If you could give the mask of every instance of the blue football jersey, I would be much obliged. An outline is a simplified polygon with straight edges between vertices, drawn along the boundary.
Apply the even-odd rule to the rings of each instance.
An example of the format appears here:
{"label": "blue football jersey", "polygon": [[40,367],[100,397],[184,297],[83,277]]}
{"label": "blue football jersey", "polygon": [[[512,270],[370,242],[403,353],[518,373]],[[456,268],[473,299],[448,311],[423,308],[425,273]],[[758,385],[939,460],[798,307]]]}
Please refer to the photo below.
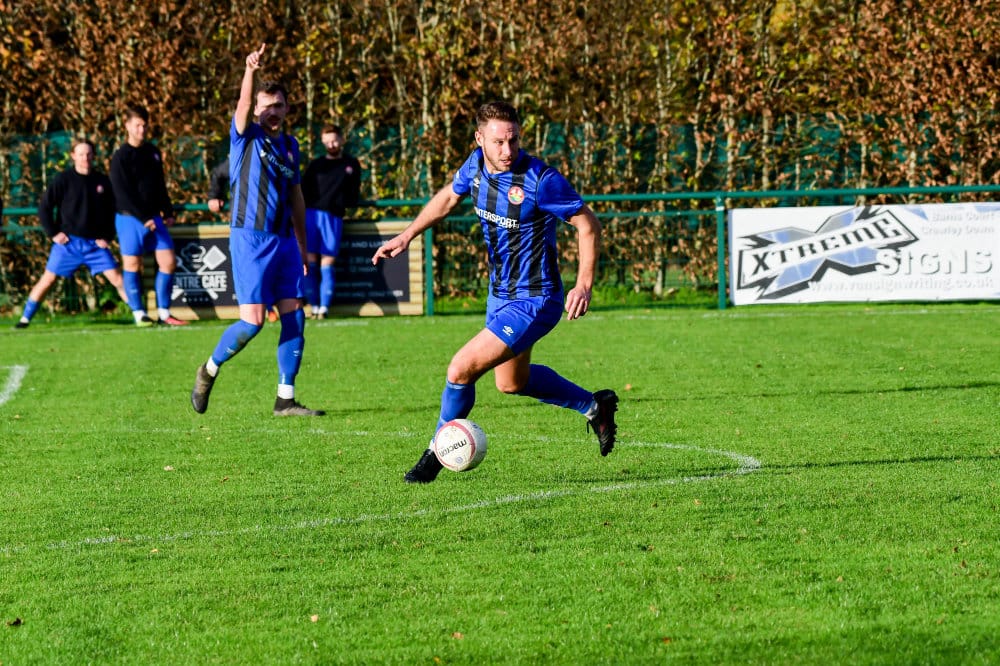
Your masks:
{"label": "blue football jersey", "polygon": [[293,235],[289,190],[300,182],[300,158],[298,141],[290,135],[283,133],[276,137],[269,136],[258,123],[249,123],[243,135],[237,133],[234,119],[231,124],[230,139],[229,171],[232,199],[231,226],[256,230],[283,236]]}
{"label": "blue football jersey", "polygon": [[563,287],[560,275],[556,240],[558,223],[576,214],[584,204],[582,198],[559,172],[533,156],[521,151],[508,172],[493,175],[487,172],[481,149],[476,149],[454,176],[452,187],[456,195],[470,195],[480,221],[487,248],[490,272],[491,293],[497,297],[507,299],[526,297],[561,295]]}

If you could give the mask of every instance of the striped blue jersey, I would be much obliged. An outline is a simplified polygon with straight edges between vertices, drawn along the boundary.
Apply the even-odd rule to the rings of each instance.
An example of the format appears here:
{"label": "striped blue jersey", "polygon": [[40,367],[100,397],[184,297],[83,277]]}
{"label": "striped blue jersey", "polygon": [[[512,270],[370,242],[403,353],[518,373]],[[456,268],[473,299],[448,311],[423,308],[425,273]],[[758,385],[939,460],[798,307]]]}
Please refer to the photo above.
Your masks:
{"label": "striped blue jersey", "polygon": [[290,135],[283,133],[276,137],[269,136],[258,123],[250,122],[242,136],[236,132],[235,117],[231,123],[230,134],[229,172],[232,200],[231,226],[246,228],[287,237],[293,234],[289,189],[300,183],[300,158],[298,141]]}
{"label": "striped blue jersey", "polygon": [[490,175],[485,168],[482,150],[477,148],[456,173],[451,188],[460,196],[470,195],[480,221],[488,252],[491,292],[495,297],[506,299],[561,295],[563,287],[560,275],[556,240],[558,223],[571,217],[583,207],[583,199],[558,171],[522,150],[508,172]]}

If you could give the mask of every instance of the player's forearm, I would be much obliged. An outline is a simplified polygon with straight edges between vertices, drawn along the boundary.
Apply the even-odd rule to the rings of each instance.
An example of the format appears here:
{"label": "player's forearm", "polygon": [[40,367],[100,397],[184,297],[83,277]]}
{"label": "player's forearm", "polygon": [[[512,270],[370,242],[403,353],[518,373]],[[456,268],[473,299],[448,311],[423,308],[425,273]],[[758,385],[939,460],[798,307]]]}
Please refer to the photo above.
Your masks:
{"label": "player's forearm", "polygon": [[596,270],[597,258],[596,244],[588,242],[581,237],[579,251],[579,264],[577,273],[576,286],[588,289],[592,289]]}
{"label": "player's forearm", "polygon": [[600,246],[601,226],[595,215],[587,207],[571,220],[578,231],[578,266],[576,286],[591,289],[594,282]]}
{"label": "player's forearm", "polygon": [[452,189],[450,185],[438,191],[424,207],[403,233],[408,242],[427,229],[433,226],[445,218],[455,207],[461,199]]}
{"label": "player's forearm", "polygon": [[253,99],[255,83],[255,70],[248,66],[245,70],[241,83],[240,94],[234,115],[236,126],[238,133],[242,134],[250,122],[253,103]]}
{"label": "player's forearm", "polygon": [[292,217],[293,229],[303,257],[305,259],[306,249],[306,239],[305,216],[306,210],[301,188],[297,187],[292,189],[290,201],[292,210]]}

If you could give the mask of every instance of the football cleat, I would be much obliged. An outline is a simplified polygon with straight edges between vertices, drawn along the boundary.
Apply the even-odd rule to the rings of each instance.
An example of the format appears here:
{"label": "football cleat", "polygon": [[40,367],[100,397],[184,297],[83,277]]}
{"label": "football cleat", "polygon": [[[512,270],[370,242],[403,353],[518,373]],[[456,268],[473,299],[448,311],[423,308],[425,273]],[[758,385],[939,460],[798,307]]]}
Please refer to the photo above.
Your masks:
{"label": "football cleat", "polygon": [[613,449],[615,444],[617,427],[615,421],[615,414],[619,400],[615,392],[609,389],[605,389],[592,394],[597,405],[597,414],[588,421],[588,429],[592,429],[597,436],[599,442],[601,456],[607,456]]}
{"label": "football cleat", "polygon": [[191,403],[195,411],[200,414],[205,412],[207,409],[209,397],[216,378],[209,374],[205,365],[200,365],[197,371],[195,384],[191,394]]}
{"label": "football cleat", "polygon": [[165,318],[158,320],[160,324],[172,326],[185,326],[189,324],[189,322],[184,320],[179,319],[171,315]]}
{"label": "football cleat", "polygon": [[436,455],[431,449],[427,449],[413,468],[404,475],[404,480],[408,483],[429,483],[435,480],[438,474],[443,467]]}
{"label": "football cleat", "polygon": [[299,403],[293,399],[286,399],[278,397],[275,402],[273,413],[276,416],[324,416],[326,411],[320,410],[312,410]]}
{"label": "football cleat", "polygon": [[17,329],[23,329],[28,328],[28,327],[30,323],[29,321],[24,321],[20,320],[13,326]]}
{"label": "football cleat", "polygon": [[153,327],[154,323],[152,319],[146,315],[144,315],[135,322],[136,326],[140,328],[144,328]]}

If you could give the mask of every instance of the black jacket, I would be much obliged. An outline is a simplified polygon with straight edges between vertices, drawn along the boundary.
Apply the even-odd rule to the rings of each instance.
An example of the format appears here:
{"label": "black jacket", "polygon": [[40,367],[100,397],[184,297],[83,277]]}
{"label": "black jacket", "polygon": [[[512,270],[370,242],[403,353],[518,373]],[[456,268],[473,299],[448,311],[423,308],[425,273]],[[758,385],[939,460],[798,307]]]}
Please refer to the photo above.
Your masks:
{"label": "black jacket", "polygon": [[135,217],[144,222],[155,217],[174,217],[174,210],[166,188],[161,151],[155,146],[147,141],[137,148],[127,143],[121,146],[112,156],[110,174],[118,211]]}
{"label": "black jacket", "polygon": [[72,166],[55,177],[41,197],[38,208],[39,217],[46,234],[51,238],[60,232],[80,237],[112,241],[115,237],[115,199],[110,179],[102,173],[92,171],[86,175],[80,174]]}

